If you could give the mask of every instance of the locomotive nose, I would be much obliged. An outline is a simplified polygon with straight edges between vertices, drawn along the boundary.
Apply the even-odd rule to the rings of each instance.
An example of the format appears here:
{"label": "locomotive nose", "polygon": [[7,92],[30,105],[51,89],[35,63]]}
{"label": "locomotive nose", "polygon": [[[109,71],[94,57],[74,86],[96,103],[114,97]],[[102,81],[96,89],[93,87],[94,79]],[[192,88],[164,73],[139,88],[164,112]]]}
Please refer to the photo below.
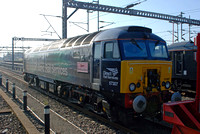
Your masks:
{"label": "locomotive nose", "polygon": [[145,72],[144,76],[145,80],[144,82],[145,84],[144,86],[147,91],[152,91],[154,88],[158,90],[159,91],[161,91],[160,80],[160,68],[156,67],[155,68],[157,69],[144,69],[145,71],[143,72]]}

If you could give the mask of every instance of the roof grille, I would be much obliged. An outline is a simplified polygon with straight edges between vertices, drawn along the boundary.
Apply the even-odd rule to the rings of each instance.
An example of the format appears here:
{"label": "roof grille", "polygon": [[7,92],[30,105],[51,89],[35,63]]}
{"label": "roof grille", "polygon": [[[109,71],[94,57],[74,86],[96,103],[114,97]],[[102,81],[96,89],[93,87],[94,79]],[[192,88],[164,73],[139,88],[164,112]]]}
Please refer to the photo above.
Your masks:
{"label": "roof grille", "polygon": [[152,29],[143,27],[138,27],[134,26],[132,27],[128,27],[128,30],[126,31],[131,32],[141,32],[152,33]]}

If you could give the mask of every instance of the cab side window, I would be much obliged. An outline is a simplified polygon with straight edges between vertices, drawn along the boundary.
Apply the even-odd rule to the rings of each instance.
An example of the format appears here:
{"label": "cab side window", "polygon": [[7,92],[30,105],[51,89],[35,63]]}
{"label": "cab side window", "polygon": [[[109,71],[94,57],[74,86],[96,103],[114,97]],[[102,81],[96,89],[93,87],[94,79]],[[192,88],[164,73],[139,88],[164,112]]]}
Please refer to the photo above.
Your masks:
{"label": "cab side window", "polygon": [[96,59],[100,59],[101,57],[101,47],[100,43],[95,43],[94,52],[94,58]]}
{"label": "cab side window", "polygon": [[120,58],[119,49],[117,43],[110,42],[106,42],[108,43],[105,43],[104,54],[104,58],[109,59],[116,59]]}

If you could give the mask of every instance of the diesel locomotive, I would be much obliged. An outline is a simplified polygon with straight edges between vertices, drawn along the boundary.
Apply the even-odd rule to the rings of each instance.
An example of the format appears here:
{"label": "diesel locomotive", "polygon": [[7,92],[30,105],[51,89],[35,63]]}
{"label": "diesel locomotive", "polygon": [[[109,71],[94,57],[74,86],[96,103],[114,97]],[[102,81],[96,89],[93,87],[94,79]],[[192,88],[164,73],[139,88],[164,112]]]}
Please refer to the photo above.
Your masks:
{"label": "diesel locomotive", "polygon": [[196,79],[197,67],[196,54],[197,50],[197,46],[194,45],[194,42],[190,41],[188,42],[181,42],[172,44],[168,46],[169,53],[172,60],[172,84],[173,90],[181,90],[185,88],[184,85],[186,85],[190,86],[190,89],[195,91],[196,89]]}
{"label": "diesel locomotive", "polygon": [[68,100],[74,103],[77,103],[99,114],[105,115],[113,121],[119,120],[125,123],[129,120],[137,116],[153,116],[160,113],[163,102],[170,100],[170,93],[172,66],[165,41],[159,37],[152,33],[151,29],[145,27],[133,26],[125,26],[78,36],[66,39],[59,40],[44,46],[30,49],[25,52],[24,59],[24,80],[42,89],[55,94]]}

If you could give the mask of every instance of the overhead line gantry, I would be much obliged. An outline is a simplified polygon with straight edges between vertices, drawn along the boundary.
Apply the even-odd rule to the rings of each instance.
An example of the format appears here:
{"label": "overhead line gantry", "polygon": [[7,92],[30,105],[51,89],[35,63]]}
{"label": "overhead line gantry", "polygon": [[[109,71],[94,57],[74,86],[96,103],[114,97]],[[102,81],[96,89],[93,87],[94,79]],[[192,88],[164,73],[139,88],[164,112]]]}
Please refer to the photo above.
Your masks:
{"label": "overhead line gantry", "polygon": [[[79,9],[83,9],[97,11],[112,13],[120,14],[125,15],[143,17],[155,19],[163,20],[171,22],[178,23],[186,24],[200,26],[200,20],[197,20],[183,17],[179,16],[175,16],[171,15],[158,13],[146,11],[131,9],[124,8],[120,7],[116,7],[112,6],[98,4],[92,3],[83,2],[71,0],[63,0],[63,38],[67,38],[67,19],[68,21],[67,14],[67,7],[74,8],[76,8],[75,12],[76,11]],[[74,15],[74,12],[73,13]],[[71,18],[71,15],[70,16]]]}
{"label": "overhead line gantry", "polygon": [[52,39],[38,38],[31,38],[17,37],[13,37],[12,40],[12,69],[14,69],[14,50],[15,46],[14,48],[14,42],[17,41],[55,41],[59,39]]}

